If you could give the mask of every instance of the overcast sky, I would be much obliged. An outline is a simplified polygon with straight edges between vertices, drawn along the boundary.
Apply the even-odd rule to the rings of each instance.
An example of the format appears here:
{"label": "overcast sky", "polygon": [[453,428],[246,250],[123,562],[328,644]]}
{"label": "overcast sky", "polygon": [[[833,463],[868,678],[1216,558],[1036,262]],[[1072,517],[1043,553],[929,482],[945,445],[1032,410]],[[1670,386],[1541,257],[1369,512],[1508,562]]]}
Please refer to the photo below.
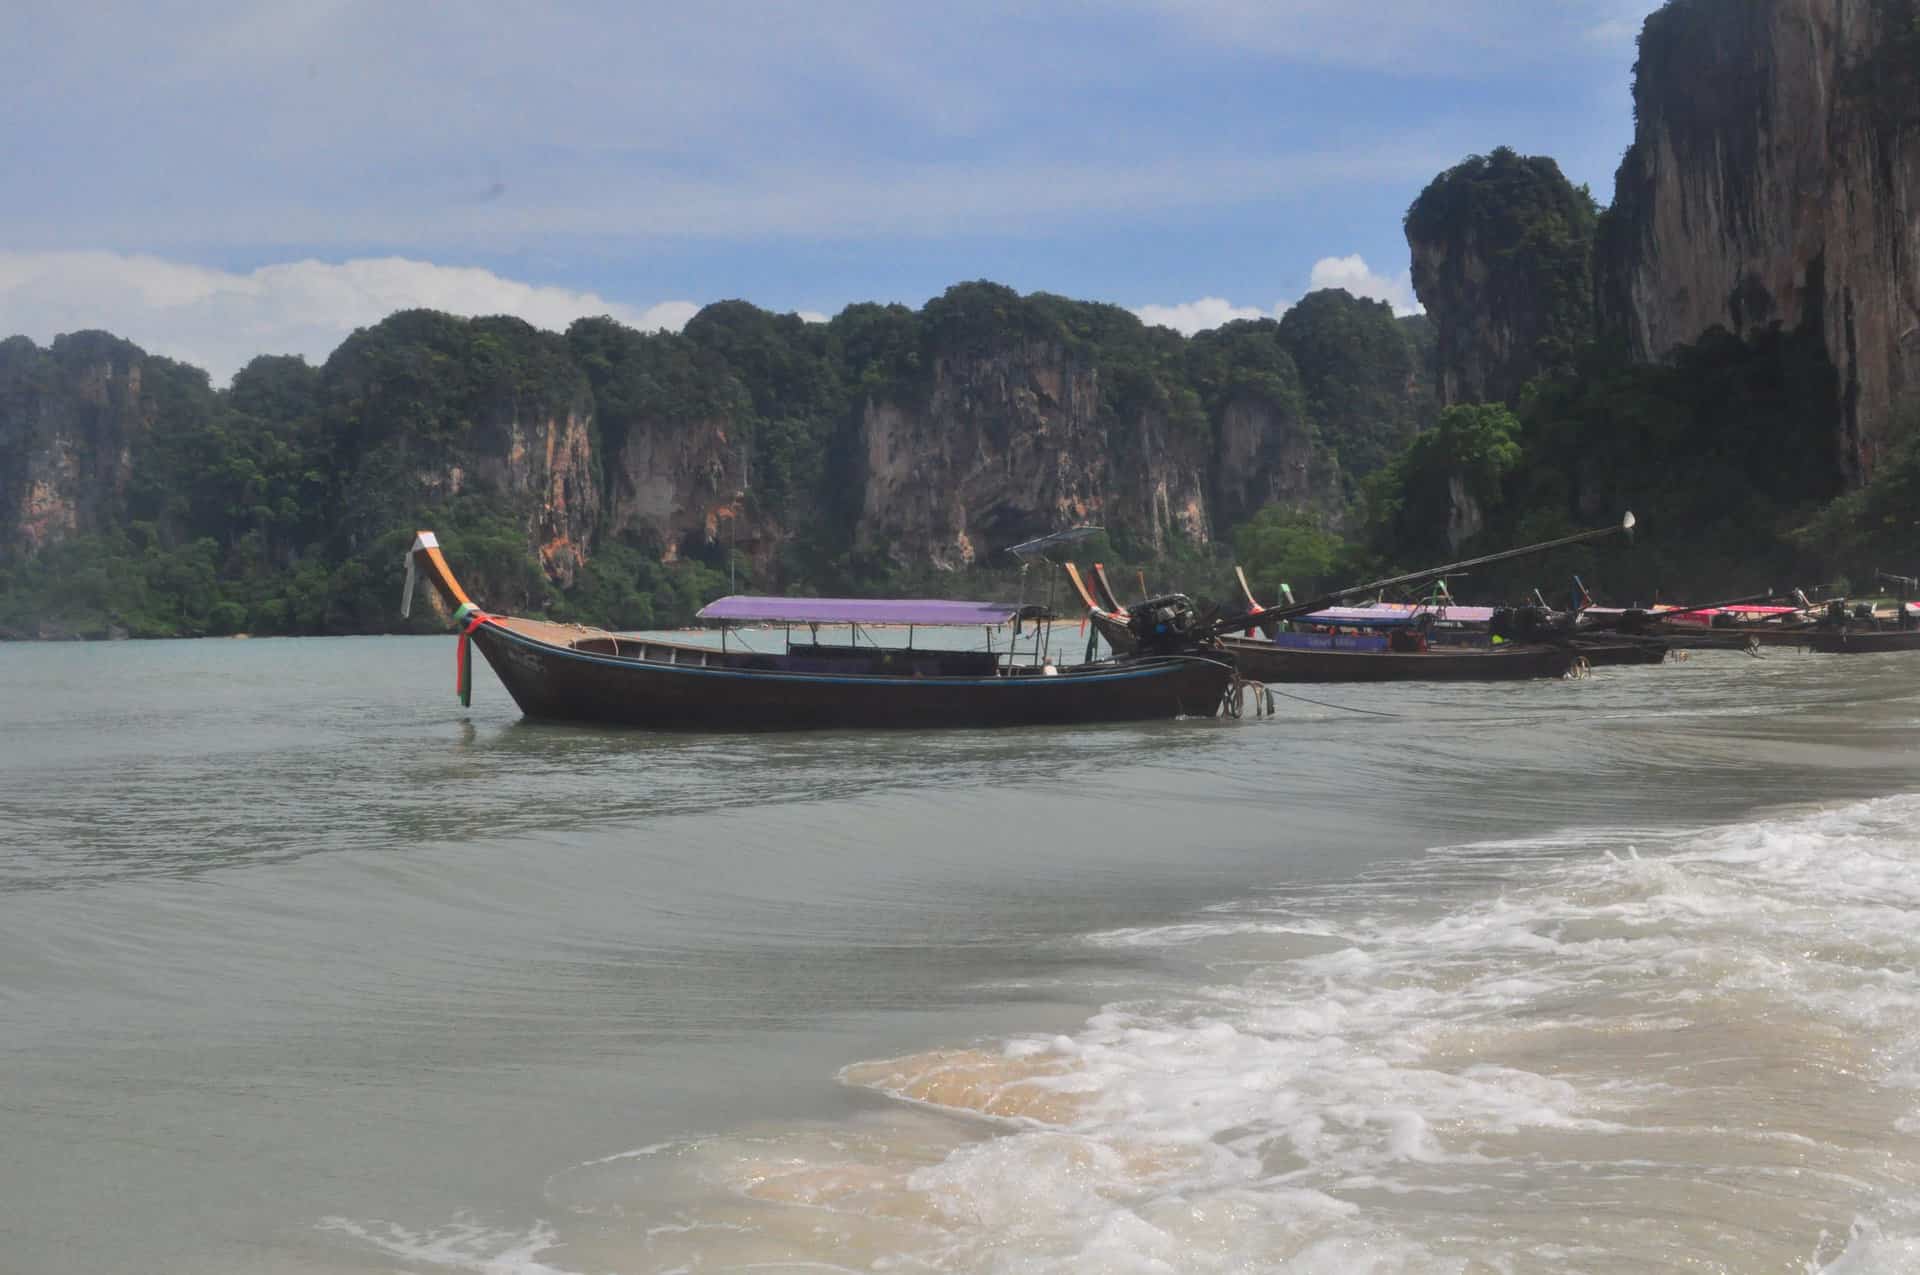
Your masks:
{"label": "overcast sky", "polygon": [[1437,171],[1501,144],[1552,157],[1605,201],[1631,130],[1629,83],[1635,33],[1655,0],[1038,0],[992,3],[477,0],[6,0],[0,11],[0,148],[8,178],[0,205],[0,335],[104,327],[226,377],[251,354],[293,352],[318,361],[349,331],[406,305],[520,315],[549,328],[597,312],[645,326],[679,326],[701,303],[731,297],[820,317],[860,299],[920,304],[955,281],[978,278],[1121,304],[1183,329],[1280,309],[1314,286],[1341,286],[1413,309],[1401,215]]}

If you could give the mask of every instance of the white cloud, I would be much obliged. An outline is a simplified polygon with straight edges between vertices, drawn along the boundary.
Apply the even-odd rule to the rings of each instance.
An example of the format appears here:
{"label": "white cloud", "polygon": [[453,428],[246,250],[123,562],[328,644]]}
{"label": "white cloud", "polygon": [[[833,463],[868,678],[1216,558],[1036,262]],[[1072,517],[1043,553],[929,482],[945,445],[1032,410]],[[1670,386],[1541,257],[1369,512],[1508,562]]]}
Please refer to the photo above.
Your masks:
{"label": "white cloud", "polygon": [[1370,269],[1359,254],[1344,257],[1326,257],[1315,262],[1310,274],[1309,291],[1327,288],[1342,288],[1354,296],[1389,302],[1396,315],[1404,316],[1422,312],[1413,290],[1410,269],[1392,277],[1379,274]]}
{"label": "white cloud", "polygon": [[[1412,288],[1410,269],[1393,278],[1374,272],[1359,254],[1320,258],[1311,268],[1307,291],[1341,287],[1354,296],[1390,303],[1396,315],[1403,316],[1422,312]],[[1292,305],[1285,300],[1268,309],[1236,304],[1222,297],[1204,297],[1194,301],[1175,304],[1149,304],[1133,307],[1133,312],[1146,324],[1168,326],[1188,336],[1235,320],[1281,317]]]}
{"label": "white cloud", "polygon": [[808,323],[823,324],[830,321],[830,316],[822,312],[807,310],[796,311],[797,316]]}
{"label": "white cloud", "polygon": [[608,300],[593,293],[520,282],[477,268],[443,266],[399,257],[358,259],[335,263],[307,260],[270,265],[242,274],[144,256],[86,252],[0,253],[0,334],[23,333],[43,343],[62,332],[98,327],[128,338],[148,350],[204,367],[219,384],[257,354],[300,354],[318,363],[355,328],[375,323],[399,308],[427,307],[462,315],[514,315],[542,328],[560,330],[579,317],[606,314],[638,328],[678,330],[700,307],[689,301],[666,301],[644,309]]}
{"label": "white cloud", "polygon": [[1169,305],[1151,304],[1136,307],[1132,310],[1145,324],[1170,327],[1189,337],[1199,331],[1218,327],[1235,320],[1274,317],[1284,310],[1284,306],[1269,310],[1236,305],[1220,297],[1204,297],[1197,300]]}

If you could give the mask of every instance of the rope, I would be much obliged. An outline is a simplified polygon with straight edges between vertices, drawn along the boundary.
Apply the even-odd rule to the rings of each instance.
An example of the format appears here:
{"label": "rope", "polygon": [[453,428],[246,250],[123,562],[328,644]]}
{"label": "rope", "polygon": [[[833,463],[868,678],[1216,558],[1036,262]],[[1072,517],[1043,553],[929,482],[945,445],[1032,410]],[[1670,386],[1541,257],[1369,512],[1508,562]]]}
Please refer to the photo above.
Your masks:
{"label": "rope", "polygon": [[1235,675],[1224,692],[1220,711],[1230,718],[1239,719],[1244,713],[1246,693],[1252,691],[1254,698],[1255,717],[1276,715],[1276,707],[1273,694],[1263,683]]}
{"label": "rope", "polygon": [[1277,691],[1267,686],[1266,691],[1269,696],[1274,695],[1319,707],[1358,714],[1397,719],[1405,715],[1342,705],[1318,700],[1284,691]]}
{"label": "rope", "polygon": [[[1226,700],[1231,698],[1236,684],[1242,687],[1255,687],[1259,689],[1265,702],[1266,713],[1270,716],[1276,712],[1276,706],[1271,702],[1275,696],[1333,710],[1384,718],[1397,719],[1405,715],[1354,707],[1317,700],[1305,696],[1277,690],[1268,685],[1239,678],[1236,672],[1223,700],[1222,711],[1226,708]],[[1171,654],[1157,658],[1172,660],[1191,660],[1231,668],[1229,661],[1194,655]],[[1238,713],[1228,714],[1237,717]]]}

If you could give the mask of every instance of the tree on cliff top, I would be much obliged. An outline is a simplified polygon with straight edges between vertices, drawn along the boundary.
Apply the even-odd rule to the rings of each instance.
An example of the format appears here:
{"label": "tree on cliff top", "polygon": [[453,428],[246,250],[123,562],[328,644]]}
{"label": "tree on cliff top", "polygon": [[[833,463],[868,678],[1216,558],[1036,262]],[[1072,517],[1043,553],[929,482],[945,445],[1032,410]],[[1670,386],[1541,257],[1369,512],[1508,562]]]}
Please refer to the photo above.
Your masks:
{"label": "tree on cliff top", "polygon": [[1369,484],[1371,532],[1374,549],[1388,561],[1409,562],[1430,561],[1440,554],[1442,543],[1454,551],[1477,535],[1501,506],[1505,481],[1521,462],[1520,423],[1503,404],[1461,404],[1443,410],[1435,427],[1422,433]]}
{"label": "tree on cliff top", "polygon": [[1436,178],[1409,207],[1404,226],[1412,253],[1414,289],[1437,327],[1437,359],[1442,404],[1476,401],[1517,402],[1523,387],[1536,376],[1570,373],[1577,352],[1595,333],[1592,257],[1599,211],[1588,189],[1570,184],[1550,157],[1525,157],[1503,146],[1487,155],[1475,155]]}
{"label": "tree on cliff top", "polygon": [[1246,570],[1257,596],[1271,606],[1280,599],[1279,585],[1286,583],[1298,598],[1307,598],[1334,583],[1336,565],[1341,563],[1348,549],[1342,538],[1326,530],[1313,515],[1271,504],[1234,531],[1232,541],[1238,563]]}
{"label": "tree on cliff top", "polygon": [[1278,338],[1300,370],[1309,409],[1323,439],[1350,478],[1361,479],[1388,463],[1413,437],[1419,425],[1412,390],[1416,382],[1413,346],[1387,303],[1355,297],[1341,288],[1314,291],[1289,308],[1278,324]]}
{"label": "tree on cliff top", "polygon": [[321,371],[321,394],[340,442],[364,447],[401,434],[447,444],[466,436],[478,422],[499,411],[558,414],[583,406],[589,390],[562,337],[509,316],[464,319],[437,311],[420,309],[397,312],[378,324],[354,331],[331,355]]}

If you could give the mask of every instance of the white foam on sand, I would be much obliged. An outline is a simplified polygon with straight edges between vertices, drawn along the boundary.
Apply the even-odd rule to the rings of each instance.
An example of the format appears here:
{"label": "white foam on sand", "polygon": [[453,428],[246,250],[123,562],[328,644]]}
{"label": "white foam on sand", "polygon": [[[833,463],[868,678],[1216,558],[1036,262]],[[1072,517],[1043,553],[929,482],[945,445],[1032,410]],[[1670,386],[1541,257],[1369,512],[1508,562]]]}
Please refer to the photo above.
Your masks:
{"label": "white foam on sand", "polygon": [[520,1233],[490,1227],[465,1216],[431,1230],[416,1231],[386,1222],[360,1222],[332,1216],[319,1223],[323,1229],[339,1232],[372,1247],[395,1260],[411,1265],[474,1272],[478,1275],[573,1275],[577,1273],[539,1261],[539,1255],[559,1245],[555,1230],[543,1221]]}
{"label": "white foam on sand", "polygon": [[[832,1269],[1177,1272],[1260,1270],[1373,1271],[1920,1270],[1920,839],[1911,795],[1626,844],[1598,833],[1450,849],[1359,883],[1209,910],[1172,925],[1093,936],[1097,945],[1190,955],[1212,943],[1231,953],[1234,972],[1153,1000],[1111,1005],[1071,1033],[951,1047],[847,1066],[841,1080],[894,1101],[843,1121],[773,1126],[646,1149],[586,1166],[552,1193],[569,1216],[620,1220],[610,1247],[566,1254],[596,1270]],[[539,1273],[553,1233],[411,1232],[336,1224],[403,1260],[485,1271]]]}

